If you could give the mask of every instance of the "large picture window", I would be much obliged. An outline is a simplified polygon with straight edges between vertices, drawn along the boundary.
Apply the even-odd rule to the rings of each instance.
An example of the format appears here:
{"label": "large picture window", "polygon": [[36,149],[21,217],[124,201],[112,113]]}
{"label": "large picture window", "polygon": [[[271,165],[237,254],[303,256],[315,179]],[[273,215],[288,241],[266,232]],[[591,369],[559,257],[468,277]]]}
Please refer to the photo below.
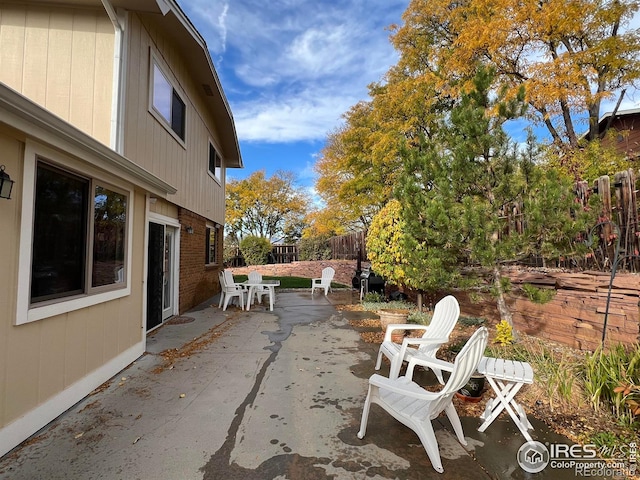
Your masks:
{"label": "large picture window", "polygon": [[158,66],[154,62],[153,67],[153,73],[152,98],[153,108],[162,116],[169,126],[181,140],[185,141],[185,130],[186,108],[185,104],[178,93]]}
{"label": "large picture window", "polygon": [[120,284],[124,287],[128,204],[128,195],[117,192],[95,180],[82,177],[42,162],[38,162],[36,175],[30,298],[32,304],[89,292],[94,288]]}
{"label": "large picture window", "polygon": [[87,228],[87,215],[89,180],[62,171],[47,165],[39,164],[37,168],[31,282],[31,303],[82,293],[85,289],[85,268]]}

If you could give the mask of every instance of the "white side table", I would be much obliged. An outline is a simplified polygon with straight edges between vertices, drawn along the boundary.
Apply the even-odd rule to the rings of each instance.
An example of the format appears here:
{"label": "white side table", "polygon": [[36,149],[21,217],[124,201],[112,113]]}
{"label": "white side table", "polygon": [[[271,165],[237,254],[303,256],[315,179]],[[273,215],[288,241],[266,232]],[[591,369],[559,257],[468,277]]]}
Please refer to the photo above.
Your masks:
{"label": "white side table", "polygon": [[496,394],[496,398],[489,401],[481,418],[485,422],[477,429],[482,432],[506,409],[516,425],[520,430],[527,441],[532,441],[532,437],[528,432],[532,427],[523,408],[515,400],[515,396],[524,384],[532,384],[534,376],[530,363],[487,357],[482,357],[477,369],[480,374],[484,375]]}

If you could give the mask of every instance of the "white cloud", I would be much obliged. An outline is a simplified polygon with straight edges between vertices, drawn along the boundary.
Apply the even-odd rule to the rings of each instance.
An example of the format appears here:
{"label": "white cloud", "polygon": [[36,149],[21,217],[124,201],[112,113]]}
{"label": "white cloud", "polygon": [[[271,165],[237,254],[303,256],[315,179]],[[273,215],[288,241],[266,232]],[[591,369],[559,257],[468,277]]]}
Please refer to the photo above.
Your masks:
{"label": "white cloud", "polygon": [[274,0],[267,2],[259,0],[239,0],[219,3],[208,0],[179,0],[180,4],[206,40],[210,50],[219,60],[216,66],[233,112],[240,140],[277,143],[325,139],[327,133],[339,124],[341,115],[357,102],[367,98],[367,84],[380,80],[389,67],[397,61],[397,56],[388,39],[387,26],[400,21],[400,16],[406,7],[406,0],[386,0],[382,3],[363,0]]}
{"label": "white cloud", "polygon": [[281,98],[267,102],[259,101],[242,104],[235,111],[234,118],[239,137],[245,141],[267,141],[271,143],[283,143],[324,139],[331,128],[339,123],[341,113],[349,107],[349,100],[341,97],[325,98],[323,102],[315,98],[306,98],[302,96],[297,96],[290,98]]}
{"label": "white cloud", "polygon": [[224,2],[222,12],[218,16],[218,25],[220,30],[221,46],[223,52],[226,48],[226,41],[227,35],[226,20],[229,4]]}

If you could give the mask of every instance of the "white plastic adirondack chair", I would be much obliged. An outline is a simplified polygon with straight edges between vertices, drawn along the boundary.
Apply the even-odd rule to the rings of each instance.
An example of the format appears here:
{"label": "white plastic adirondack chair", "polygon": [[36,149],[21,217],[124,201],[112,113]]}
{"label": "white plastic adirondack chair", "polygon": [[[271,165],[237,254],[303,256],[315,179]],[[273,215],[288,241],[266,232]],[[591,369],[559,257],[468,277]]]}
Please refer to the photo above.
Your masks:
{"label": "white plastic adirondack chair", "polygon": [[[428,326],[412,324],[396,324],[388,325],[378,355],[376,363],[376,370],[380,370],[383,355],[391,361],[391,366],[389,370],[389,378],[397,378],[402,367],[402,362],[408,362],[410,358],[416,355],[435,358],[436,353],[442,344],[449,341],[449,337],[460,315],[460,306],[454,295],[448,295],[437,303],[431,318],[431,322]],[[391,332],[396,329],[407,330],[425,330],[421,338],[405,337],[401,345],[391,341]],[[433,371],[441,384],[445,384],[440,369],[432,367]],[[410,348],[409,345],[415,345],[419,348]]]}
{"label": "white plastic adirondack chair", "polygon": [[323,288],[326,296],[331,288],[331,283],[335,274],[335,270],[331,267],[325,267],[322,272],[322,278],[313,278],[312,281],[311,293],[313,295],[315,288]]}
{"label": "white plastic adirondack chair", "polygon": [[222,291],[224,295],[224,302],[221,295],[221,304],[223,301],[223,311],[227,309],[228,304],[232,298],[237,297],[241,310],[244,309],[244,297],[247,290],[242,285],[235,283],[232,273],[228,270],[224,270],[220,278],[221,282]]}
{"label": "white plastic adirondack chair", "polygon": [[[456,357],[451,375],[440,392],[428,392],[413,381],[411,377],[404,376],[394,379],[387,378],[377,374],[372,375],[369,380],[369,388],[363,410],[360,430],[357,435],[360,439],[364,438],[371,403],[376,403],[400,422],[411,429],[418,435],[435,470],[440,473],[444,471],[441,461],[437,442],[431,421],[439,416],[441,412],[445,412],[461,444],[467,445],[459,418],[452,402],[453,395],[467,383],[481,359],[487,343],[488,333],[486,327],[482,327],[474,333]],[[413,372],[413,358],[410,363]]]}
{"label": "white plastic adirondack chair", "polygon": [[[260,303],[262,302],[262,297],[269,294],[269,287],[254,287],[253,291],[255,295],[256,300]],[[251,271],[248,275],[248,280],[252,282],[262,282],[262,276],[259,272],[255,271]]]}
{"label": "white plastic adirondack chair", "polygon": [[[392,324],[387,326],[385,336],[379,350],[375,370],[380,370],[383,354],[391,361],[389,378],[397,378],[400,372],[402,363],[410,360],[413,356],[430,357],[434,358],[441,344],[446,343],[459,317],[460,311],[459,304],[455,297],[449,295],[440,300],[435,307],[431,322],[428,326],[412,324]],[[405,337],[401,345],[391,341],[391,332],[396,329],[411,330],[425,330],[421,338]],[[444,384],[441,370],[435,366],[431,367],[440,383]],[[410,348],[409,345],[416,345],[418,348]]]}
{"label": "white plastic adirondack chair", "polygon": [[224,300],[225,294],[225,290],[224,286],[225,284],[223,271],[219,271],[218,275],[220,287],[221,291],[220,290],[219,308],[222,308],[222,305]]}

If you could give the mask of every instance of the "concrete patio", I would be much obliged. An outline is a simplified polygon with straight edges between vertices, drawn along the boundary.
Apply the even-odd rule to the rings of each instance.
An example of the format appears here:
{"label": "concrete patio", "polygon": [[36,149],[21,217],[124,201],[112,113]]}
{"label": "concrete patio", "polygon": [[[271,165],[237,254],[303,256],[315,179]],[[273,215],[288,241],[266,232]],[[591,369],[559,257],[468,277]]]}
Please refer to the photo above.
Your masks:
{"label": "concrete patio", "polygon": [[[445,472],[441,475],[434,471],[417,436],[374,404],[371,411],[367,433],[361,441],[357,437],[368,377],[372,374],[378,345],[364,343],[348,319],[362,317],[362,312],[338,311],[335,305],[358,302],[358,291],[344,290],[325,295],[303,291],[279,291],[273,313],[258,305],[249,312],[231,308],[222,313],[214,298],[150,334],[146,354],[19,447],[0,459],[0,479],[24,480],[45,479],[139,479],[143,480],[244,479],[475,479],[575,478],[572,471],[548,469],[533,476],[521,470],[515,457],[524,440],[505,414],[484,433],[478,432],[479,418],[461,418],[469,446],[463,448],[457,441],[445,416],[434,422]],[[566,441],[550,434],[534,417],[534,440],[554,442]],[[423,382],[433,381],[429,373],[421,372]]]}

